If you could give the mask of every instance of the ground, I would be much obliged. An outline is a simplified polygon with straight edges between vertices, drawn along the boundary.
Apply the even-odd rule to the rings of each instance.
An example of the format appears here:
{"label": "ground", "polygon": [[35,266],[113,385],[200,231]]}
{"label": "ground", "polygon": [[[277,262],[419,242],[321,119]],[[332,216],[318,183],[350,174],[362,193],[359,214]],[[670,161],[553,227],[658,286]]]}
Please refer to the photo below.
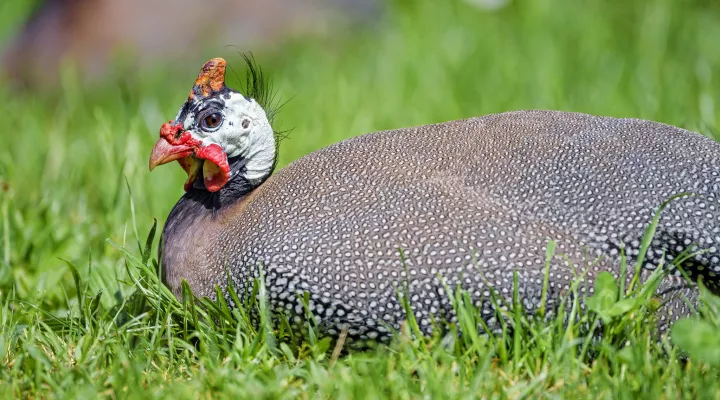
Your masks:
{"label": "ground", "polygon": [[[268,327],[265,317],[258,330],[247,324],[246,309],[210,308],[208,321],[196,303],[174,301],[152,273],[157,237],[148,252],[145,245],[155,218],[160,225],[182,191],[184,172],[173,165],[148,172],[148,157],[161,124],[174,116],[189,91],[200,65],[186,65],[170,75],[162,67],[124,71],[102,82],[86,85],[71,66],[62,71],[60,88],[27,92],[0,83],[3,130],[0,169],[0,397],[68,397],[281,398],[434,398],[439,397],[532,398],[718,398],[718,359],[717,299],[709,297],[710,309],[701,320],[680,325],[675,342],[695,356],[685,362],[667,337],[658,339],[643,312],[653,305],[635,291],[631,308],[610,312],[618,293],[607,283],[610,300],[596,303],[596,312],[581,312],[568,303],[572,325],[509,313],[508,327],[498,337],[444,335],[433,338],[414,337],[412,319],[390,347],[333,355],[337,342],[308,338],[302,342]],[[499,9],[489,9],[478,1],[391,1],[388,15],[363,28],[323,38],[298,39],[271,50],[252,49],[285,104],[277,115],[276,128],[290,131],[281,145],[279,168],[312,151],[339,140],[375,130],[410,126],[519,109],[550,109],[649,119],[687,128],[720,139],[720,116],[716,102],[720,99],[720,6],[710,1],[516,0]],[[0,43],[27,9],[20,0],[0,5]],[[228,84],[236,87],[245,67],[232,47],[222,54],[232,66]],[[473,327],[474,310],[464,310],[462,323]],[[599,329],[599,314],[607,319]]]}

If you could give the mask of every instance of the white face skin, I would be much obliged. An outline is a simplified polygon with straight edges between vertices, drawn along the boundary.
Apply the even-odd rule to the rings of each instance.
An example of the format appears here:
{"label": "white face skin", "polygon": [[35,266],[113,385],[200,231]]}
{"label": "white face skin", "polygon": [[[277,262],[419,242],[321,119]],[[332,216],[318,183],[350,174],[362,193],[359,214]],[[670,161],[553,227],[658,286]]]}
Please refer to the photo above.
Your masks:
{"label": "white face skin", "polygon": [[[199,100],[196,107],[186,115],[184,121],[179,120],[182,116],[182,108],[178,113],[175,120],[183,124],[183,129],[191,133],[193,138],[201,140],[203,145],[217,144],[224,150],[228,158],[240,156],[246,160],[246,169],[245,176],[252,184],[265,179],[272,171],[276,151],[274,133],[263,108],[253,99],[248,99],[233,90],[210,98]],[[216,127],[212,122],[219,122]]]}

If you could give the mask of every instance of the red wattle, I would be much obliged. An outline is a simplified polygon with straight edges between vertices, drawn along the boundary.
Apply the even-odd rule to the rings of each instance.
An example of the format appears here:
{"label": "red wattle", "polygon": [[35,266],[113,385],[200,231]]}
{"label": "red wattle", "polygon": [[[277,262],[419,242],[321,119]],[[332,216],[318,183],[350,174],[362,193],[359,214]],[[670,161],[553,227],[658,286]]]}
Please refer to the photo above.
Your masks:
{"label": "red wattle", "polygon": [[[217,192],[230,180],[230,168],[226,154],[220,146],[216,144],[209,145],[200,147],[195,150],[195,155],[199,158],[207,160],[203,169],[204,183],[207,190],[211,192]],[[207,165],[207,162],[214,164],[213,166]]]}

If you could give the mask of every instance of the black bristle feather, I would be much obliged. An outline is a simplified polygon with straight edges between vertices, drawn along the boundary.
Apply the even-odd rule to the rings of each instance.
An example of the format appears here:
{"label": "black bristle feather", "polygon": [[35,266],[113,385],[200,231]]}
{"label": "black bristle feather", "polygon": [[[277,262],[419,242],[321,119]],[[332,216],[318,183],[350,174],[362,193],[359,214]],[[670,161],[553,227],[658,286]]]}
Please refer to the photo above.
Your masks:
{"label": "black bristle feather", "polygon": [[248,97],[253,99],[265,110],[267,118],[273,128],[273,132],[275,136],[276,148],[274,164],[271,170],[273,172],[278,161],[279,147],[279,143],[283,140],[288,138],[289,130],[277,131],[274,126],[274,120],[278,112],[288,101],[281,103],[276,99],[277,91],[273,90],[272,81],[264,75],[262,68],[258,65],[252,53],[237,52],[244,60],[246,64],[245,87],[240,83],[242,92]]}
{"label": "black bristle feather", "polygon": [[[272,81],[264,75],[262,68],[258,65],[252,53],[251,52],[245,53],[239,53],[246,63],[245,87],[241,86],[242,91],[247,96],[254,99],[265,111],[269,122],[273,125],[275,117],[279,111],[287,102],[280,103],[277,99],[277,91],[273,89]],[[274,131],[277,141],[287,138],[288,129],[284,131]]]}

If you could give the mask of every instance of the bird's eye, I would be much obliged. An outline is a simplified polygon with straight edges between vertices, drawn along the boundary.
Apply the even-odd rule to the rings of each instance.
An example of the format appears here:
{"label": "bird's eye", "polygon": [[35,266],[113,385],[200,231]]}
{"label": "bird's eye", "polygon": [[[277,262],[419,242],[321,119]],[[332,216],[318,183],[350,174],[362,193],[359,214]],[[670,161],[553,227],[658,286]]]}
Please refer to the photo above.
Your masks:
{"label": "bird's eye", "polygon": [[212,113],[204,118],[202,121],[202,125],[203,129],[209,130],[213,130],[220,126],[223,121],[223,117],[221,113]]}

